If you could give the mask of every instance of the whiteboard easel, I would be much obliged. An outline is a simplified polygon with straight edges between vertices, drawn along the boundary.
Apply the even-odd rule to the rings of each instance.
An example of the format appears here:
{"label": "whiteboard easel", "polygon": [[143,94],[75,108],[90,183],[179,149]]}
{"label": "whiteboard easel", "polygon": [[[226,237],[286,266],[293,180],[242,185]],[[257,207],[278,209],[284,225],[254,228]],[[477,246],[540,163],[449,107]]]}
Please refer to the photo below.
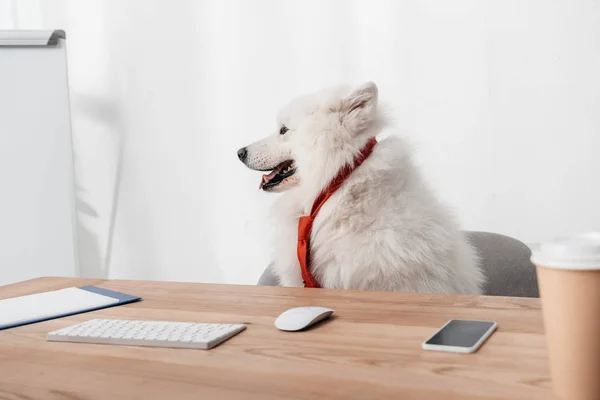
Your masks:
{"label": "whiteboard easel", "polygon": [[72,145],[65,35],[63,31],[0,31],[0,285],[43,276],[77,276],[79,272],[76,235]]}

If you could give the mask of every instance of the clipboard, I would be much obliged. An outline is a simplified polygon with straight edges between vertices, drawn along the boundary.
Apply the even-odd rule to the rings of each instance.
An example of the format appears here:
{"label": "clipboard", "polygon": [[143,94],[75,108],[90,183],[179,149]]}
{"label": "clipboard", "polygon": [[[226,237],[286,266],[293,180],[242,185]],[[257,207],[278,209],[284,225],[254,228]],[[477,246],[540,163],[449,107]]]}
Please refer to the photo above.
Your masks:
{"label": "clipboard", "polygon": [[141,297],[118,292],[94,286],[85,286],[81,287],[75,287],[11,298],[0,300],[0,331],[6,329],[45,321],[122,305],[140,301]]}

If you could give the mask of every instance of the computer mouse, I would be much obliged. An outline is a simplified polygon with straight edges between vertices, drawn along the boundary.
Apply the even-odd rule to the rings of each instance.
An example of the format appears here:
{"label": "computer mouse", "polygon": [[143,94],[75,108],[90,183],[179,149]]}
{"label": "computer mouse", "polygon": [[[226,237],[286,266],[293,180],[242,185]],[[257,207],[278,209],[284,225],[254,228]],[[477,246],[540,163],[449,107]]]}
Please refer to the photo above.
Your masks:
{"label": "computer mouse", "polygon": [[335,311],[331,309],[322,307],[305,306],[307,307],[300,307],[289,309],[280,314],[275,321],[275,327],[283,331],[298,331],[306,328],[328,317]]}

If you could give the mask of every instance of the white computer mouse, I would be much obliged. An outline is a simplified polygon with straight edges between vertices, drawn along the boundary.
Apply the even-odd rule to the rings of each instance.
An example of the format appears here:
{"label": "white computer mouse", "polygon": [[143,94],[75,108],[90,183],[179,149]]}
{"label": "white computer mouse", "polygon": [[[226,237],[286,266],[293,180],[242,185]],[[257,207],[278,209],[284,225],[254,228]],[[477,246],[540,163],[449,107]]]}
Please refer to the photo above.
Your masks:
{"label": "white computer mouse", "polygon": [[307,307],[300,307],[289,309],[280,314],[275,321],[276,328],[285,331],[298,331],[306,328],[330,316],[335,311],[331,309],[322,307],[305,306]]}

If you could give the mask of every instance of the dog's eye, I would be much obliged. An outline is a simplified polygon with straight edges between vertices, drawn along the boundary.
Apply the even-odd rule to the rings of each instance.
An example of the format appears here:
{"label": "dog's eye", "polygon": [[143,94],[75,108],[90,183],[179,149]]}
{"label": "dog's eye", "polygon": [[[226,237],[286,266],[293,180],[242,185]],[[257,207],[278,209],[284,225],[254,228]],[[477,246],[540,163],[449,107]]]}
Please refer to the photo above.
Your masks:
{"label": "dog's eye", "polygon": [[280,135],[284,135],[288,130],[288,128],[284,125],[282,125],[279,132]]}

